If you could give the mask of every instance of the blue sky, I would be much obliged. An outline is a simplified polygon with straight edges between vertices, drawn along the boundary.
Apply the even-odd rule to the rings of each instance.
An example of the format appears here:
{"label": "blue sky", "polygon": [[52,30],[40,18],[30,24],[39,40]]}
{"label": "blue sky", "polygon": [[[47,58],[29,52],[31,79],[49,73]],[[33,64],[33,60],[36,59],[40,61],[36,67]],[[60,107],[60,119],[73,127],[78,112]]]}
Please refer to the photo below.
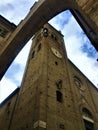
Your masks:
{"label": "blue sky", "polygon": [[[57,30],[61,30],[62,34],[64,34],[64,38],[67,51],[67,54],[69,58],[74,64],[80,68],[85,75],[98,87],[98,62],[95,60],[98,58],[98,54],[95,50],[91,45],[90,42],[82,30],[77,23],[74,18],[69,11],[64,11],[64,12],[60,14],[48,22],[51,23]],[[25,67],[27,57],[29,53],[29,51],[31,44],[31,39],[16,58],[10,67],[0,83],[0,102],[6,98],[10,93],[18,87],[20,86],[23,75],[23,71]],[[18,24],[26,15],[29,11],[32,5],[34,4],[35,0],[16,0],[18,1],[12,0],[4,0],[2,1],[4,2],[0,1],[0,14],[7,18],[10,21],[18,25]]]}
{"label": "blue sky", "polygon": [[51,20],[50,22],[54,27],[55,25],[56,29],[61,30],[64,36],[65,43],[67,51],[68,58],[81,70],[96,87],[98,87],[98,62],[96,60],[98,57],[98,53],[91,44],[89,40],[83,31],[74,18],[69,11],[66,11],[60,14],[56,17]]}

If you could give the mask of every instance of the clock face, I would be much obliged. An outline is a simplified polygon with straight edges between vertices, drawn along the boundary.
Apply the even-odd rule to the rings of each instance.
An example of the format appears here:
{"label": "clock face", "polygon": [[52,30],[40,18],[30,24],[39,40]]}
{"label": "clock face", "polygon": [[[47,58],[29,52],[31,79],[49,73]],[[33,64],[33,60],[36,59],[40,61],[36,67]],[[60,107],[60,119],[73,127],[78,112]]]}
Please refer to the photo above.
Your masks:
{"label": "clock face", "polygon": [[54,55],[58,57],[58,58],[62,58],[62,56],[60,52],[56,49],[52,47],[51,49]]}

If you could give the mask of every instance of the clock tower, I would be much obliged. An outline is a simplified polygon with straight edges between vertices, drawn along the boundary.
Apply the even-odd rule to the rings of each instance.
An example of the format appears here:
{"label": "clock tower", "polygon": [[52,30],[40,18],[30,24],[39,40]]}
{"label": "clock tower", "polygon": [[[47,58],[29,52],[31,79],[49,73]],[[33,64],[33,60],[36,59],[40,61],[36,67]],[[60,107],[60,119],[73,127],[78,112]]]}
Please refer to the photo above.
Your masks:
{"label": "clock tower", "polygon": [[[11,124],[11,130],[18,130],[19,128],[28,129],[42,130],[47,128],[47,130],[54,130],[65,129],[65,125],[71,126],[70,127],[71,130],[76,130],[75,125],[77,122],[75,121],[73,100],[72,94],[70,86],[68,70],[67,58],[65,49],[64,44],[63,36],[60,31],[55,30],[50,24],[45,24],[43,28],[33,36],[32,45],[29,57],[28,63],[23,81],[19,94],[15,110]],[[67,122],[66,119],[70,119]],[[73,126],[71,122],[73,122],[74,126]],[[25,112],[20,112],[22,110]],[[16,127],[15,126],[14,128],[15,124],[17,124]],[[19,114],[16,113],[21,113]],[[69,115],[74,115],[72,116]]]}
{"label": "clock tower", "polygon": [[[32,40],[32,45],[31,50],[30,52],[25,74],[23,80],[22,85],[18,94],[16,102],[12,113],[12,117],[10,120],[10,122],[8,130],[86,130],[93,130],[94,124],[94,120],[88,110],[88,109],[93,113],[95,113],[95,118],[97,117],[96,115],[96,111],[94,105],[94,101],[92,98],[91,93],[88,86],[85,80],[81,74],[76,69],[73,64],[69,62],[66,52],[64,44],[63,36],[60,31],[55,30],[50,24],[45,24],[41,30],[35,34],[35,35]],[[78,78],[76,77],[80,76],[83,81],[83,82]],[[93,91],[95,92],[95,88]],[[92,106],[91,108],[88,106]],[[76,75],[78,76],[73,76]],[[97,130],[97,126],[96,129]]]}

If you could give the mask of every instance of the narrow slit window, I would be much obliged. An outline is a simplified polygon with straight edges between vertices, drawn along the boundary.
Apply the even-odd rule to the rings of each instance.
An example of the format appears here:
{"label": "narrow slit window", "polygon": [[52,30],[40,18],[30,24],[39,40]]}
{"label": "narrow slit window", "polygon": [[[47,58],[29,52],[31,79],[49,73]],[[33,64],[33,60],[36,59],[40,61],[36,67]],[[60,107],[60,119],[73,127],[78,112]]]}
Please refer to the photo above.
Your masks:
{"label": "narrow slit window", "polygon": [[42,50],[41,49],[41,42],[38,46],[38,51]]}
{"label": "narrow slit window", "polygon": [[61,92],[60,91],[56,91],[56,95],[57,99],[58,102],[62,102],[63,100],[63,96]]}
{"label": "narrow slit window", "polygon": [[34,58],[35,52],[34,50],[32,53],[32,58]]}

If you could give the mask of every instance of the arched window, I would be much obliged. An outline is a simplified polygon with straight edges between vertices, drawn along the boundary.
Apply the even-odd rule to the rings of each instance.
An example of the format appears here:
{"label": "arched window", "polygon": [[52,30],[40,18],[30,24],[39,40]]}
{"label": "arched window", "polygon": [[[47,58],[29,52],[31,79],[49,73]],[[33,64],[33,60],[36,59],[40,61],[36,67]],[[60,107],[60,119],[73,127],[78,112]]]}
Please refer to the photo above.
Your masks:
{"label": "arched window", "polygon": [[84,123],[85,127],[85,130],[94,130],[94,122],[93,117],[89,110],[85,108],[83,108],[82,113]]}

